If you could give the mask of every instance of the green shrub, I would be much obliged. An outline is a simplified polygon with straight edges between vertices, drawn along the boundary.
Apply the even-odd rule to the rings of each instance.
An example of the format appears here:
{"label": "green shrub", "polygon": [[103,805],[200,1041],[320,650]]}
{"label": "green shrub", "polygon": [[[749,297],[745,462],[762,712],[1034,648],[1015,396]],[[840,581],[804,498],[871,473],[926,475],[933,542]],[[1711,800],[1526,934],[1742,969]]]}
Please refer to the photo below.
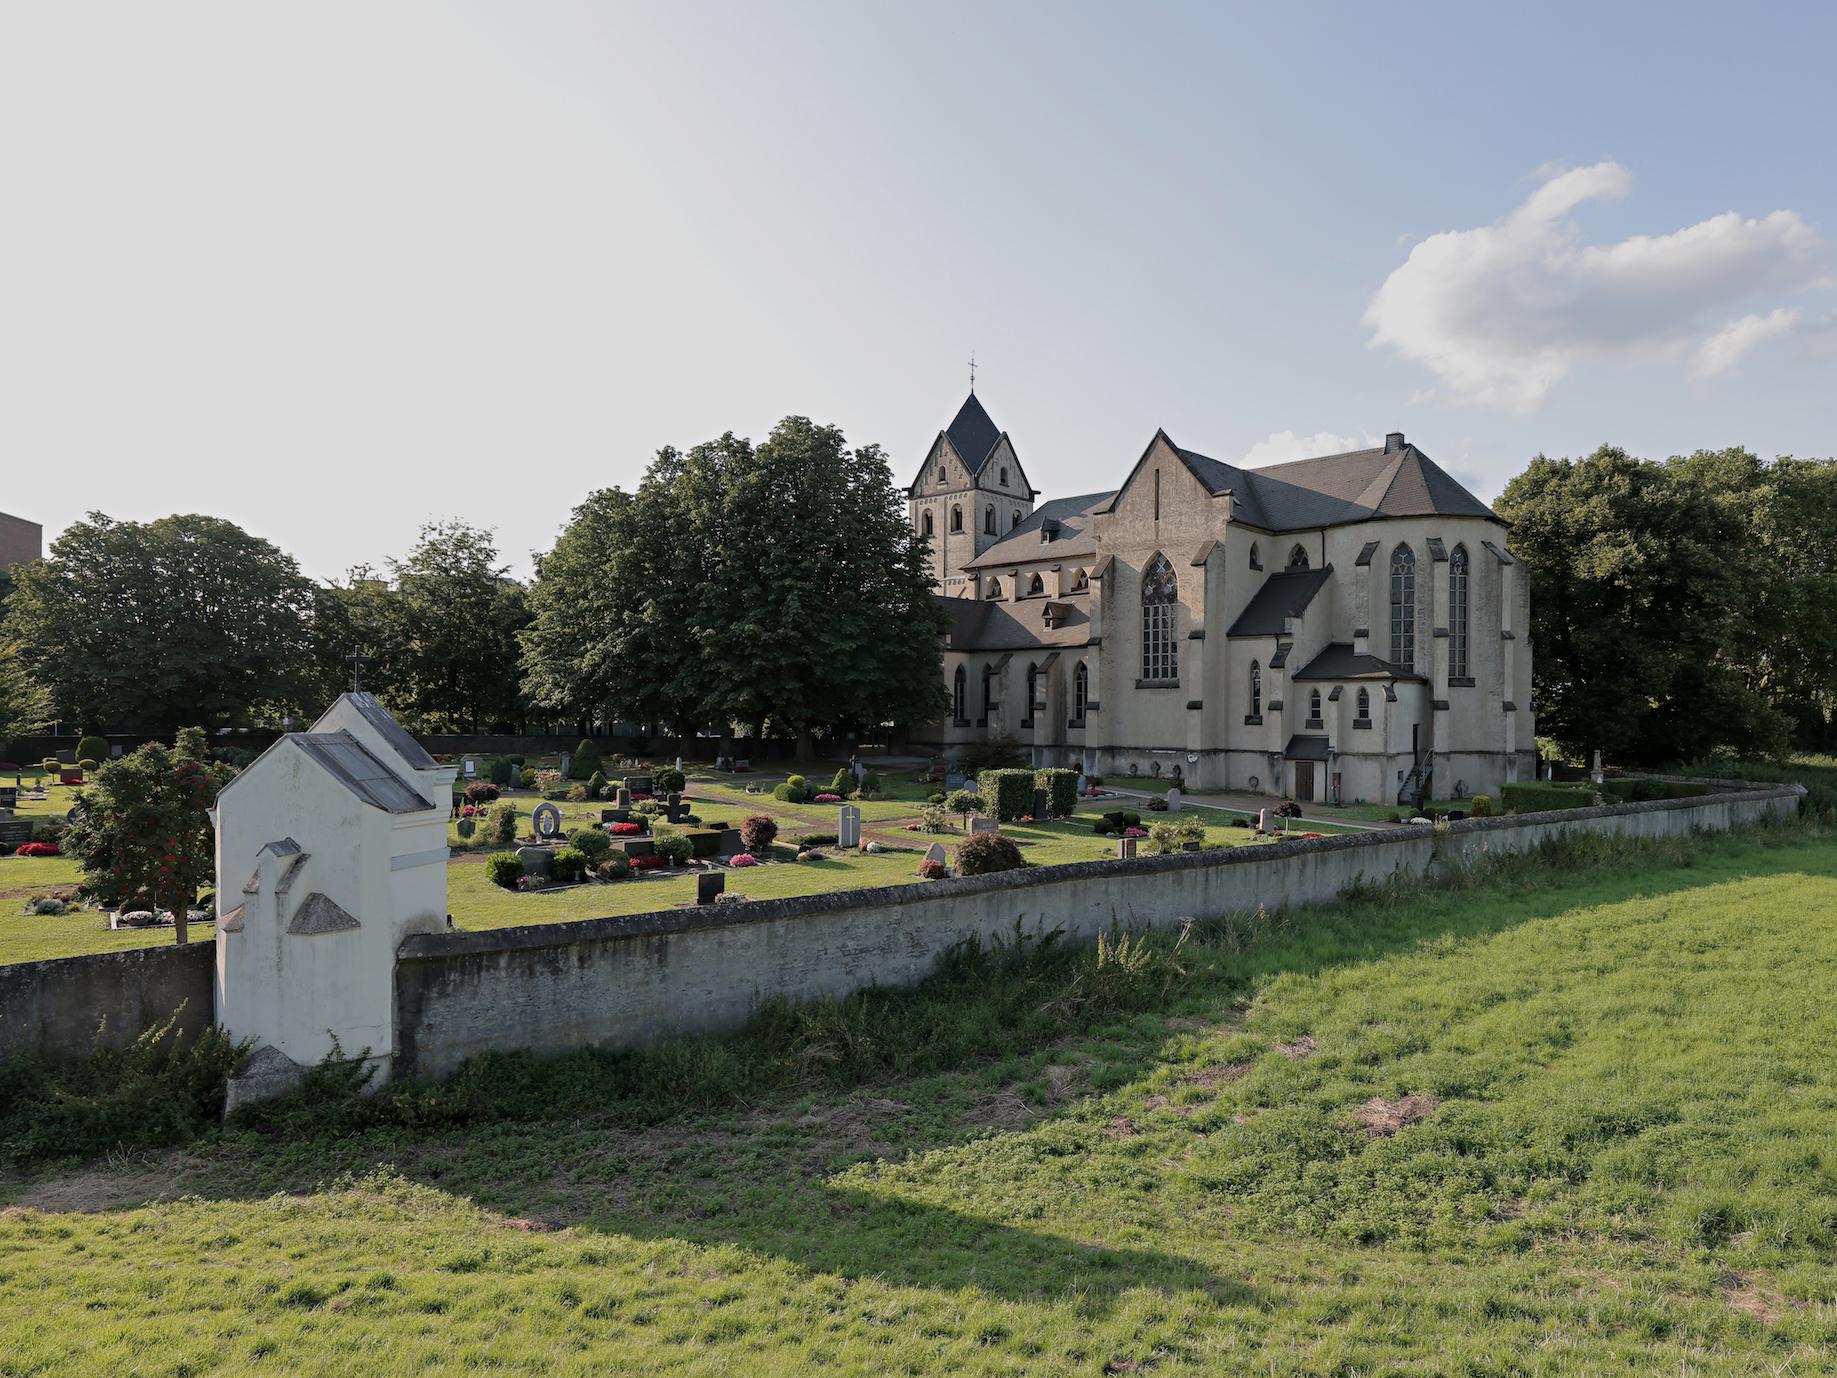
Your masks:
{"label": "green shrub", "polygon": [[802,788],[788,781],[775,787],[772,792],[774,798],[780,802],[797,803],[803,802],[805,796]]}
{"label": "green shrub", "polygon": [[1094,820],[1092,824],[1093,833],[1100,836],[1108,836],[1113,835],[1119,831],[1119,824],[1111,821],[1110,816],[1104,815]]}
{"label": "green shrub", "polygon": [[612,849],[612,839],[608,834],[596,828],[587,827],[574,830],[568,836],[569,846],[585,855],[591,863],[597,863]]}
{"label": "green shrub", "polygon": [[853,791],[856,783],[852,772],[846,766],[837,770],[827,792],[836,794],[844,798],[848,797]]}
{"label": "green shrub", "polygon": [[791,774],[785,783],[801,793],[806,794],[811,793],[807,778],[800,774]]}
{"label": "green shrub", "polygon": [[1471,815],[1476,818],[1490,816],[1493,812],[1493,802],[1490,796],[1484,795],[1475,795],[1471,801]]}
{"label": "green shrub", "polygon": [[969,815],[982,813],[988,807],[983,796],[972,791],[960,790],[952,793],[944,802],[945,808],[967,820]]}
{"label": "green shrub", "polygon": [[1806,792],[1801,801],[1801,812],[1808,817],[1827,820],[1837,818],[1837,787],[1820,783],[1813,783],[1806,786]]}
{"label": "green shrub", "polygon": [[1077,789],[1077,771],[1065,768],[1042,768],[1034,772],[1034,785],[1047,791],[1050,816],[1067,816],[1075,812],[1078,798]]}
{"label": "green shrub", "polygon": [[99,735],[87,734],[82,737],[77,745],[76,754],[79,760],[100,761],[108,759],[110,754],[108,742]]}
{"label": "green shrub", "polygon": [[970,836],[957,846],[955,857],[957,873],[963,876],[995,873],[1024,867],[1026,864],[1013,840],[999,833],[981,833]]}
{"label": "green shrub", "polygon": [[565,792],[565,797],[568,802],[585,802],[591,797],[588,785],[583,782],[571,785]]}
{"label": "green shrub", "polygon": [[838,845],[839,835],[833,832],[809,832],[795,835],[788,839],[790,845],[799,850],[807,850],[813,847]]}
{"label": "green shrub", "polygon": [[601,771],[595,771],[586,782],[586,788],[590,797],[595,798],[603,797],[608,785],[607,777]]}
{"label": "green shrub", "polygon": [[940,791],[931,794],[927,796],[927,802],[931,807],[942,808],[946,805],[947,796],[944,792]]}
{"label": "green shrub", "polygon": [[54,757],[42,758],[40,763],[42,770],[48,774],[55,776],[62,768],[61,763]]}
{"label": "green shrub", "polygon": [[526,759],[524,755],[519,753],[514,753],[508,755],[504,758],[513,764],[513,766],[520,768],[525,764]]}
{"label": "green shrub", "polygon": [[686,788],[687,778],[685,773],[670,767],[656,769],[652,774],[654,792],[661,795],[681,792]]}
{"label": "green shrub", "polygon": [[534,789],[537,782],[537,773],[534,768],[524,767],[520,772],[518,783],[520,788],[527,789]]}
{"label": "green shrub", "polygon": [[84,758],[77,762],[79,769],[87,775],[92,774],[98,769],[98,762],[93,758]]}
{"label": "green shrub", "polygon": [[624,851],[615,851],[607,854],[596,868],[596,874],[607,880],[620,880],[629,876],[632,868],[629,856]]}
{"label": "green shrub", "polygon": [[508,757],[499,757],[491,760],[488,765],[486,778],[492,783],[502,788],[510,788],[517,773],[513,762]]}
{"label": "green shrub", "polygon": [[566,884],[580,881],[589,865],[589,859],[585,853],[575,847],[567,847],[555,851],[552,856],[552,875],[557,884]]}
{"label": "green shrub", "polygon": [[505,846],[514,843],[517,834],[518,814],[515,804],[508,801],[502,801],[491,807],[486,824],[486,841],[492,845]]}
{"label": "green shrub", "polygon": [[1618,803],[1699,797],[1710,793],[1708,785],[1693,782],[1660,780],[1647,778],[1605,780],[1600,791],[1607,802]]}
{"label": "green shrub", "polygon": [[872,770],[867,770],[863,774],[860,784],[860,789],[863,794],[878,794],[882,788],[882,782],[878,773]]}
{"label": "green shrub", "polygon": [[490,882],[503,888],[514,889],[523,873],[522,864],[516,852],[500,852],[487,857],[485,864],[487,878]]}
{"label": "green shrub", "polygon": [[671,866],[678,866],[687,862],[693,854],[693,844],[689,838],[678,833],[668,825],[659,825],[653,835],[653,851]]}
{"label": "green shrub", "polygon": [[1184,814],[1180,818],[1158,821],[1150,828],[1149,846],[1151,851],[1158,854],[1170,854],[1182,850],[1183,845],[1189,842],[1203,842],[1205,829],[1203,823],[1196,815]]}
{"label": "green shrub", "polygon": [[1503,807],[1508,814],[1518,814],[1591,807],[1595,801],[1593,786],[1585,783],[1547,782],[1517,782],[1504,785],[1501,792]]}
{"label": "green shrub", "polygon": [[583,781],[588,780],[601,769],[602,761],[601,753],[591,740],[583,739],[577,746],[572,756],[569,774],[570,778]]}
{"label": "green shrub", "polygon": [[1034,784],[1034,772],[1030,770],[1003,768],[983,771],[978,778],[978,791],[986,803],[991,815],[1001,821],[1012,821],[1030,813],[1032,808]]}

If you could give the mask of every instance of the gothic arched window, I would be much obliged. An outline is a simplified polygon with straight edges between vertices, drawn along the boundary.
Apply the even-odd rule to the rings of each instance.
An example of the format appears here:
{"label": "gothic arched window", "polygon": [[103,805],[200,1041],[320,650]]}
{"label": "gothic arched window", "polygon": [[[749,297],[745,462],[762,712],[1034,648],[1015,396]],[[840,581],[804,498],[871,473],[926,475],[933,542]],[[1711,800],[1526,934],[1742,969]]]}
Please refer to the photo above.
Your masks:
{"label": "gothic arched window", "polygon": [[993,687],[995,676],[994,668],[985,666],[982,672],[982,714],[986,718],[989,714],[993,705]]}
{"label": "gothic arched window", "polygon": [[1002,596],[1000,583],[998,578],[991,578],[985,598],[989,600],[997,600]]}
{"label": "gothic arched window", "polygon": [[1289,555],[1288,564],[1288,569],[1308,569],[1310,564],[1308,554],[1302,545],[1296,544]]}
{"label": "gothic arched window", "polygon": [[1415,556],[1409,544],[1398,544],[1393,553],[1390,569],[1390,661],[1403,669],[1414,669],[1416,609],[1415,586]]}
{"label": "gothic arched window", "polygon": [[1039,671],[1037,664],[1030,664],[1027,671],[1026,686],[1027,699],[1026,704],[1026,716],[1031,720],[1037,701],[1037,695]]}
{"label": "gothic arched window", "polygon": [[1177,583],[1173,568],[1164,555],[1157,554],[1144,571],[1141,594],[1142,610],[1142,679],[1149,681],[1175,681],[1178,677],[1176,630]]}
{"label": "gothic arched window", "polygon": [[1044,588],[1042,577],[1037,573],[1030,577],[1028,588],[1029,595],[1044,595]]}
{"label": "gothic arched window", "polygon": [[1081,591],[1089,588],[1089,579],[1088,572],[1082,567],[1076,570],[1073,583],[1073,591]]}
{"label": "gothic arched window", "polygon": [[953,683],[953,719],[962,720],[965,716],[966,674],[964,667],[960,665],[955,672]]}
{"label": "gothic arched window", "polygon": [[1469,557],[1464,545],[1457,545],[1450,556],[1449,628],[1450,634],[1450,675],[1455,678],[1466,678],[1470,676],[1469,639]]}
{"label": "gothic arched window", "polygon": [[1253,659],[1249,673],[1249,716],[1256,717],[1260,716],[1262,711],[1262,680],[1260,664]]}
{"label": "gothic arched window", "polygon": [[1364,688],[1359,688],[1357,696],[1357,717],[1362,720],[1370,720],[1370,698],[1369,691]]}
{"label": "gothic arched window", "polygon": [[1085,661],[1079,661],[1074,672],[1074,694],[1075,718],[1081,722],[1085,717],[1088,698],[1088,669]]}
{"label": "gothic arched window", "polygon": [[951,509],[950,528],[951,532],[961,532],[963,528],[961,505],[953,505]]}

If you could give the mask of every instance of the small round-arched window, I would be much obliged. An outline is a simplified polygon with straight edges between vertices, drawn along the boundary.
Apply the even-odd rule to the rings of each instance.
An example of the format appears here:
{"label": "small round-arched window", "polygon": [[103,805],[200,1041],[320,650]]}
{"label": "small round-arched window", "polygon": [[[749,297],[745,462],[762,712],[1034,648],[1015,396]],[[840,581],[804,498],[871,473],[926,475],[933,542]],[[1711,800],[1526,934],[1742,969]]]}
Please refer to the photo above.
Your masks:
{"label": "small round-arched window", "polygon": [[923,512],[921,527],[923,535],[928,538],[934,534],[933,529],[933,517],[930,511]]}
{"label": "small round-arched window", "polygon": [[990,505],[985,508],[984,530],[986,534],[997,534],[996,517],[994,506]]}
{"label": "small round-arched window", "polygon": [[1313,689],[1310,694],[1309,707],[1309,719],[1318,720],[1322,717],[1322,695],[1318,689]]}
{"label": "small round-arched window", "polygon": [[951,532],[959,532],[963,531],[962,512],[960,505],[953,505],[951,509],[950,528]]}

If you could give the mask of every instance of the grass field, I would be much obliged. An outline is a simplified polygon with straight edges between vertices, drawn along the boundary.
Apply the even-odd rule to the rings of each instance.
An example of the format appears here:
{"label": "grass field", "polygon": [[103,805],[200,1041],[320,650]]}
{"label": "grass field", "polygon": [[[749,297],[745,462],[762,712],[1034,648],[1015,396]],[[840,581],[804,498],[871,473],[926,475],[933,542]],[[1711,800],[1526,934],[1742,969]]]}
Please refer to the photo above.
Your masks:
{"label": "grass field", "polygon": [[[604,1059],[499,1066],[503,1111],[460,1126],[426,1112],[326,1129],[218,1131],[185,1150],[67,1168],[1,1184],[0,1373],[325,1374],[479,1371],[506,1373],[1796,1374],[1831,1371],[1837,1317],[1837,842],[1828,831],[1792,829],[1664,844],[1608,867],[1590,850],[1508,863],[1489,880],[1386,894],[1264,921],[1207,925],[1176,953],[1162,943],[1127,1001],[1102,1005],[1103,972],[1080,953],[1074,981],[994,998],[982,987],[867,996],[813,1015],[783,1047],[774,1077],[707,1040],[650,1054],[643,1106],[603,1091]],[[1065,1000],[1089,1017],[1051,1022]]]}

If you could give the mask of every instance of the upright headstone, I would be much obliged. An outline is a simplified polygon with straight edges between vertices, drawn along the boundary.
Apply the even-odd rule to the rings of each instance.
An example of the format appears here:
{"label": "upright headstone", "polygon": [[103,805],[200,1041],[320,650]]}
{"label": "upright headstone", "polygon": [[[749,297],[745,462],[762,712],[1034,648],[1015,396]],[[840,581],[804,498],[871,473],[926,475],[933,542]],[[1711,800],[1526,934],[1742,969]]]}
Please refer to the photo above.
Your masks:
{"label": "upright headstone", "polygon": [[572,753],[568,751],[561,751],[559,755],[559,772],[564,779],[569,778],[571,773]]}
{"label": "upright headstone", "polygon": [[535,807],[532,813],[532,824],[537,837],[544,840],[558,839],[562,832],[560,811],[553,803],[545,801]]}
{"label": "upright headstone", "polygon": [[703,872],[697,875],[696,900],[697,905],[710,905],[716,902],[716,897],[724,892],[725,872],[716,870]]}
{"label": "upright headstone", "polygon": [[666,820],[671,823],[680,823],[687,811],[680,792],[671,792],[666,798]]}
{"label": "upright headstone", "polygon": [[1050,798],[1048,790],[1036,787],[1033,793],[1032,815],[1036,820],[1043,821],[1050,816]]}
{"label": "upright headstone", "polygon": [[466,778],[471,779],[476,777],[478,762],[476,758],[469,756],[463,759],[463,771]]}
{"label": "upright headstone", "polygon": [[1167,799],[1168,807],[1170,812],[1177,812],[1181,810],[1183,794],[1181,788],[1173,787],[1168,790]]}
{"label": "upright headstone", "polygon": [[1267,808],[1259,809],[1257,825],[1258,831],[1266,833],[1269,829],[1269,813]]}
{"label": "upright headstone", "polygon": [[1591,778],[1593,783],[1598,786],[1604,781],[1601,753],[1597,748],[1593,753]]}
{"label": "upright headstone", "polygon": [[547,877],[553,874],[553,853],[545,847],[525,846],[517,849],[517,854],[524,874],[543,877]]}
{"label": "upright headstone", "polygon": [[642,793],[648,794],[653,793],[653,780],[649,774],[633,774],[626,778],[625,785],[633,794]]}
{"label": "upright headstone", "polygon": [[1081,797],[1088,787],[1086,775],[1080,772],[1077,777],[1076,788]]}
{"label": "upright headstone", "polygon": [[1131,859],[1136,857],[1138,839],[1130,837],[1119,838],[1119,849],[1118,853],[1119,859]]}
{"label": "upright headstone", "polygon": [[845,848],[859,847],[861,840],[861,812],[858,807],[851,805],[842,805],[838,811],[838,846]]}
{"label": "upright headstone", "polygon": [[1000,828],[997,820],[990,817],[979,816],[971,819],[969,831],[973,835],[985,833],[998,833]]}
{"label": "upright headstone", "polygon": [[935,862],[947,865],[947,856],[944,846],[940,843],[934,842],[928,847],[923,859],[923,863]]}
{"label": "upright headstone", "polygon": [[675,759],[674,769],[680,774],[683,770],[683,759],[679,754]]}
{"label": "upright headstone", "polygon": [[628,810],[631,806],[631,791],[622,785],[616,790],[615,805],[619,810]]}

